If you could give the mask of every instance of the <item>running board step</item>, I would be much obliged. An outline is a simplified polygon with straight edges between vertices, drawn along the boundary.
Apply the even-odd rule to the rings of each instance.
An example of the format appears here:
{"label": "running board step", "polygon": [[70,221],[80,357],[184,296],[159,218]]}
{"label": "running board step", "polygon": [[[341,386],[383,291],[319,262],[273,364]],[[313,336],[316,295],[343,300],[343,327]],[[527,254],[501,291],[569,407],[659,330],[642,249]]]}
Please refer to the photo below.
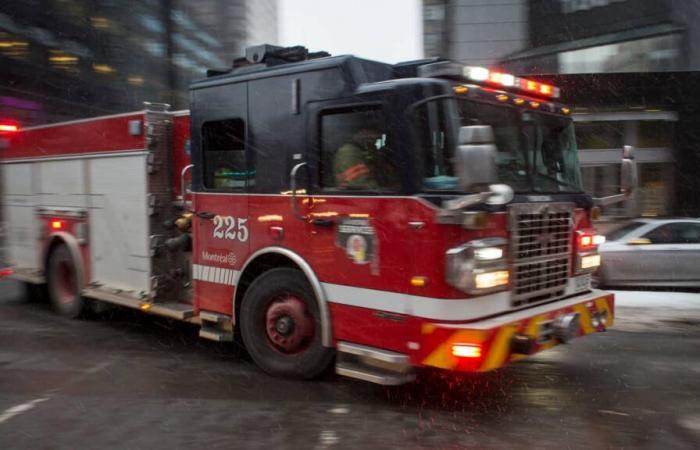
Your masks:
{"label": "running board step", "polygon": [[194,314],[192,305],[181,303],[154,303],[135,298],[125,293],[117,292],[111,292],[101,289],[91,288],[83,289],[83,296],[114,304],[140,310],[146,312],[178,320],[188,320],[192,318]]}
{"label": "running board step", "polygon": [[396,352],[345,342],[339,342],[337,348],[338,353],[336,365],[336,374],[359,379],[383,385],[400,385],[414,380],[415,376],[408,355]]}
{"label": "running board step", "polygon": [[382,385],[393,386],[401,385],[415,380],[415,374],[411,373],[402,374],[349,362],[336,362],[336,373],[343,376],[362,380]]}
{"label": "running board step", "polygon": [[233,323],[231,316],[213,312],[201,310],[199,316],[201,323],[201,328],[199,332],[199,337],[219,342],[231,342],[234,340]]}

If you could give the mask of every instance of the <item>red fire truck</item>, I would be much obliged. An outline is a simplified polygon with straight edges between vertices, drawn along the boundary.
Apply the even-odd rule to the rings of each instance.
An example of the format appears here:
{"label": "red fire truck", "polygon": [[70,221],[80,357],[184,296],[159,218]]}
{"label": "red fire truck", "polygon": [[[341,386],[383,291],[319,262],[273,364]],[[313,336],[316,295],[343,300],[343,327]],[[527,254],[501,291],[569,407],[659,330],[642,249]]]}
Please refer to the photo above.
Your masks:
{"label": "red fire truck", "polygon": [[[496,71],[434,59],[391,65],[354,57],[312,53],[301,47],[251,46],[230,70],[212,71],[191,86],[191,111],[169,112],[167,105],[147,104],[144,111],[2,132],[0,153],[3,175],[2,197],[9,275],[30,284],[46,284],[51,304],[63,315],[76,318],[90,305],[105,302],[196,324],[202,338],[231,342],[237,334],[256,363],[267,373],[311,379],[335,363],[336,373],[382,384],[400,384],[413,379],[416,368],[429,367],[460,371],[488,371],[579,336],[603,331],[613,323],[614,295],[591,288],[591,273],[600,263],[592,222],[598,211],[592,198],[583,192],[570,109],[556,102],[560,91],[554,86]],[[632,191],[634,169],[630,149],[623,160],[621,199]]]}

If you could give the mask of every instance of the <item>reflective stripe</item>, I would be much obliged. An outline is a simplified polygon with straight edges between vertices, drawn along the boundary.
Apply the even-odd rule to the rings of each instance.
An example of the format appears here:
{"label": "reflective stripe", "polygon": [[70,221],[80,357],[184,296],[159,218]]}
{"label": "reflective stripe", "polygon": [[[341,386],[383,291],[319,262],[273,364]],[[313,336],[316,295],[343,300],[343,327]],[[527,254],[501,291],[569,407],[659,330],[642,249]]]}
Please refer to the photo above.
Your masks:
{"label": "reflective stripe", "polygon": [[224,268],[195,264],[192,265],[192,275],[193,279],[218,284],[233,286],[235,285],[234,281],[238,278],[238,271],[233,269]]}
{"label": "reflective stripe", "polygon": [[551,303],[512,311],[510,300],[511,293],[507,291],[470,298],[447,299],[418,296],[394,292],[363,288],[327,283],[322,283],[328,302],[408,315],[435,320],[454,321],[462,321],[473,320],[490,316],[499,316],[475,324],[470,328],[481,329],[487,329],[501,326],[507,323],[543,313],[560,308],[572,306],[580,302],[589,301],[602,297],[606,293],[594,290],[584,295],[578,295]]}
{"label": "reflective stripe", "polygon": [[321,283],[326,293],[328,302],[408,315],[436,320],[460,321],[474,319],[504,312],[510,308],[510,292],[503,292],[471,298],[451,299],[444,299],[418,296],[394,292],[370,289],[327,283]]}

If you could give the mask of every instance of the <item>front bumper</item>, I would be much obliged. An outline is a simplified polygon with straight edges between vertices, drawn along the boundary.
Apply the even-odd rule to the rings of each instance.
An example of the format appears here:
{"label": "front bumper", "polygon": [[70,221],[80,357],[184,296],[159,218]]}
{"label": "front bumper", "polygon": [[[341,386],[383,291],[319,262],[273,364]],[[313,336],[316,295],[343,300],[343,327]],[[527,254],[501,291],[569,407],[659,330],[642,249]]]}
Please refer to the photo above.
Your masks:
{"label": "front bumper", "polygon": [[[493,370],[532,354],[545,350],[566,341],[566,337],[560,332],[562,322],[567,322],[569,335],[580,336],[603,331],[612,325],[614,320],[614,294],[595,290],[586,294],[523,310],[467,324],[435,323],[424,323],[421,330],[422,342],[418,365],[468,372],[483,372]],[[460,344],[476,350],[468,357],[453,356],[453,346]],[[574,318],[573,322],[564,320]]]}

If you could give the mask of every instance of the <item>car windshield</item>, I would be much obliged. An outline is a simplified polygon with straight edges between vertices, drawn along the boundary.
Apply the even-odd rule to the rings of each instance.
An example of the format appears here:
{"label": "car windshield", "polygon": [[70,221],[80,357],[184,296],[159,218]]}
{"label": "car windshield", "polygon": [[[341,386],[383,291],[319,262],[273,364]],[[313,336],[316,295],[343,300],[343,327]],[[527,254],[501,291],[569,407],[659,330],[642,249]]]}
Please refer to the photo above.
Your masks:
{"label": "car windshield", "polygon": [[[493,128],[496,150],[496,162],[498,170],[498,181],[509,185],[517,192],[582,192],[582,188],[573,123],[570,119],[544,113],[520,110],[515,108],[466,100],[457,101],[442,100],[427,103],[418,108],[419,126],[423,128],[420,152],[423,169],[424,187],[429,190],[456,190],[458,181],[453,172],[454,138],[449,129],[451,124],[456,131],[458,126],[488,125]],[[451,123],[453,113],[459,119],[459,123]]]}
{"label": "car windshield", "polygon": [[636,221],[632,221],[618,228],[606,235],[606,241],[615,241],[620,239],[636,229],[646,224],[644,222]]}

